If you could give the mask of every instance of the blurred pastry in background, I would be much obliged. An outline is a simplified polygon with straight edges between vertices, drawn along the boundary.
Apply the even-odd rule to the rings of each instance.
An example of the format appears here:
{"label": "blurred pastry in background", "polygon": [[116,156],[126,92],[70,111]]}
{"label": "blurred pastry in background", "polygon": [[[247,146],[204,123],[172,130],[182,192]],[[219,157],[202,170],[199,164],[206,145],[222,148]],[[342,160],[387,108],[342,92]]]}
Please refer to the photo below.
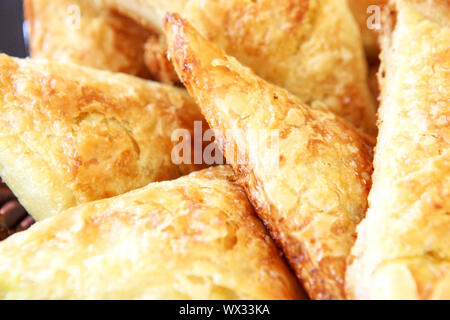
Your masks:
{"label": "blurred pastry in background", "polygon": [[155,34],[148,38],[145,44],[145,51],[144,60],[146,65],[150,72],[153,76],[152,77],[160,82],[168,84],[177,85],[181,84],[181,83],[175,71],[171,62],[167,58],[167,46],[165,38],[163,36]]}
{"label": "blurred pastry in background", "polygon": [[378,80],[378,73],[380,69],[380,64],[374,64],[369,66],[369,86],[373,96],[377,98],[377,104],[378,106],[378,101],[380,97],[380,88]]}
{"label": "blurred pastry in background", "polygon": [[378,82],[377,75],[380,65],[380,61],[379,57],[380,51],[379,36],[381,25],[381,15],[384,7],[388,2],[388,0],[349,0],[350,7],[360,26],[362,37],[369,66],[369,77],[368,75],[369,87],[373,95],[377,100],[377,107],[379,103],[378,98],[380,94],[380,90]]}
{"label": "blurred pastry in background", "polygon": [[234,182],[234,174],[230,168],[220,166],[191,174],[177,180],[151,184],[145,187],[114,198],[84,204],[41,222],[24,232],[13,236],[0,243],[0,298],[7,299],[257,299],[304,299],[305,295],[298,282],[285,263],[262,223],[258,220],[243,189]]}
{"label": "blurred pastry in background", "polygon": [[378,64],[379,59],[380,47],[378,38],[381,25],[381,15],[383,8],[388,2],[390,0],[349,0],[350,7],[360,27],[365,50],[368,60],[370,64]]}
{"label": "blurred pastry in background", "polygon": [[367,66],[359,28],[346,2],[333,0],[270,0],[253,1],[241,0],[143,0],[105,0],[106,4],[141,23],[162,33],[164,16],[168,12],[177,12],[187,19],[209,40],[218,45],[245,65],[251,68],[262,78],[287,89],[298,96],[307,104],[315,108],[327,108],[372,135],[376,134],[375,100],[370,93],[367,79],[368,75]]}
{"label": "blurred pastry in background", "polygon": [[83,0],[60,0],[56,1],[38,0],[24,0],[25,17],[30,31],[30,54],[32,58],[42,58],[64,62],[69,62],[99,69],[125,73],[166,83],[171,74],[166,75],[160,67],[155,70],[156,66],[167,64],[167,60],[164,55],[164,50],[157,61],[153,59],[150,71],[145,64],[145,48],[156,53],[156,48],[152,48],[147,44],[147,40],[157,38],[157,34],[151,30],[142,26],[133,20],[113,10],[103,7],[101,1]]}
{"label": "blurred pastry in background", "polygon": [[2,111],[0,115],[0,175],[32,216],[38,220],[54,215],[63,210],[81,203],[114,196],[146,185],[151,182],[172,179],[204,167],[188,163],[175,164],[172,158],[172,150],[179,142],[172,139],[175,130],[186,129],[193,137],[194,121],[199,121],[201,126],[207,127],[198,108],[185,90],[148,81],[124,74],[117,74],[74,65],[42,60],[37,61],[16,59],[0,54],[0,98]]}

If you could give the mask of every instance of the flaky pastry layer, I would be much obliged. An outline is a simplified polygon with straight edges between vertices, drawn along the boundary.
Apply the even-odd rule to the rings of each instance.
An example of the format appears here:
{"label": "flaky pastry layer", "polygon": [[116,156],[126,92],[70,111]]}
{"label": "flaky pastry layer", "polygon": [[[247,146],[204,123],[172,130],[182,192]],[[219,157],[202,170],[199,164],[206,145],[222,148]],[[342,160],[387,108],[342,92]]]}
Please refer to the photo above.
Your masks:
{"label": "flaky pastry layer", "polygon": [[384,26],[381,81],[382,93],[381,107],[379,115],[380,131],[374,165],[373,187],[369,197],[370,209],[358,232],[358,239],[352,253],[352,263],[347,272],[347,289],[350,297],[357,299],[450,299],[450,100],[450,3],[445,0],[396,0],[386,13]]}
{"label": "flaky pastry layer", "polygon": [[0,54],[0,175],[35,219],[43,219],[80,203],[114,196],[145,185],[151,182],[175,178],[203,167],[195,165],[175,165],[172,160],[172,149],[180,141],[172,141],[172,135],[176,129],[188,129],[193,135],[194,121],[204,120],[198,108],[184,90],[143,80],[130,76],[53,62],[14,59]]}
{"label": "flaky pastry layer", "polygon": [[257,219],[243,189],[234,183],[234,173],[227,167],[216,167],[172,181],[151,184],[141,189],[113,198],[84,204],[34,225],[31,229],[15,235],[0,243],[0,298],[7,299],[302,299],[304,295],[261,222]]}

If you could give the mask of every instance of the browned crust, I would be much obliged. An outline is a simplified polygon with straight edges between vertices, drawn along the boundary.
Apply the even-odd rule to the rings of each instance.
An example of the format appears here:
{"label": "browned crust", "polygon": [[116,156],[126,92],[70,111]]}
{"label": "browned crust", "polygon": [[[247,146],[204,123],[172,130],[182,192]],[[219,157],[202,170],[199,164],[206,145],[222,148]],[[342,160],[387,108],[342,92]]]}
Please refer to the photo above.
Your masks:
{"label": "browned crust", "polygon": [[200,121],[206,126],[199,109],[183,89],[147,81],[127,75],[43,60],[22,60],[0,55],[0,117],[1,127],[0,170],[2,176],[27,209],[35,218],[40,219],[77,204],[117,195],[147,184],[151,182],[172,179],[204,167],[203,165],[185,164],[176,165],[172,160],[171,153],[178,141],[172,141],[172,133],[178,129],[186,129],[193,135],[195,121]]}
{"label": "browned crust", "polygon": [[[355,239],[355,228],[364,215],[367,205],[367,195],[370,189],[371,161],[372,147],[366,144],[357,131],[328,112],[310,109],[286,91],[271,85],[254,75],[250,70],[239,65],[236,60],[226,56],[223,51],[205,40],[184,20],[175,14],[166,16],[166,35],[169,40],[169,50],[177,72],[188,90],[198,103],[211,127],[219,132],[218,142],[227,157],[232,149],[245,157],[249,154],[244,140],[239,140],[238,136],[224,137],[224,132],[228,129],[263,128],[280,128],[280,144],[286,143],[295,135],[303,136],[308,142],[303,149],[301,140],[281,149],[280,179],[277,174],[268,181],[262,172],[245,165],[232,164],[234,170],[259,215],[271,232],[272,236],[282,249],[312,299],[344,299],[344,278],[347,256]],[[294,176],[302,171],[310,173],[299,180],[294,179],[295,186],[323,181],[326,186],[316,189],[307,187],[304,192],[318,192],[322,196],[303,197],[302,193],[293,193],[289,203],[298,203],[289,211],[276,203],[284,202],[284,195],[292,191],[287,187],[292,181],[284,181],[284,174]],[[338,212],[321,213],[303,203],[330,200],[333,196],[333,191],[326,189],[337,183],[342,198]],[[331,160],[329,172],[316,171],[315,166]],[[308,228],[312,228],[324,236],[298,236]],[[334,224],[313,221],[327,218],[329,214],[338,217]],[[310,247],[319,248],[323,255],[317,255]],[[268,114],[269,103],[273,106],[275,114]],[[356,166],[348,171],[350,162]],[[324,239],[334,239],[331,244]],[[295,113],[301,119],[292,118]],[[261,123],[266,119],[270,124]],[[305,163],[301,158],[309,159]]]}

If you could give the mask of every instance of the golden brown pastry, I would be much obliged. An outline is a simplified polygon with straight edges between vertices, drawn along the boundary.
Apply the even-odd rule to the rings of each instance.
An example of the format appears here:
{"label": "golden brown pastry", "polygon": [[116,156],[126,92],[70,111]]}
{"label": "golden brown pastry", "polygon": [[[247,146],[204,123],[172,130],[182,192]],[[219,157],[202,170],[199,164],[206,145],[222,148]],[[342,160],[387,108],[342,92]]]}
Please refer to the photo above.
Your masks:
{"label": "golden brown pastry", "polygon": [[193,165],[175,165],[171,158],[172,148],[179,143],[171,139],[174,130],[181,128],[193,131],[194,121],[203,119],[198,108],[184,90],[139,79],[131,76],[52,62],[14,59],[0,54],[0,175],[32,216],[37,219],[51,216],[65,209],[81,203],[117,195],[142,186],[154,181],[176,178],[202,167]]}
{"label": "golden brown pastry", "polygon": [[175,71],[171,62],[167,58],[166,53],[167,49],[166,42],[163,36],[154,34],[148,38],[145,44],[145,49],[144,60],[147,67],[152,75],[152,77],[160,82],[173,85],[181,83]]}
{"label": "golden brown pastry", "polygon": [[450,101],[450,3],[445,0],[396,0],[388,13],[383,35],[382,70],[382,103],[380,111],[380,131],[375,159],[375,172],[373,178],[373,187],[369,198],[370,208],[366,218],[358,229],[358,239],[354,248],[352,263],[347,272],[347,287],[350,297],[357,299],[450,299]]}
{"label": "golden brown pastry", "polygon": [[[382,8],[388,3],[388,0],[349,0],[349,4],[352,11],[360,27],[361,32],[366,54],[368,59],[372,63],[377,63],[379,53],[380,49],[378,41],[378,37],[379,29],[371,29],[376,26],[372,24],[378,21],[373,20],[381,17]],[[378,6],[378,9],[374,10],[367,10],[373,8],[370,6]]]}
{"label": "golden brown pastry", "polygon": [[[217,141],[244,187],[258,214],[269,228],[273,237],[281,247],[312,299],[335,299],[344,298],[344,284],[345,262],[355,239],[355,229],[367,209],[367,196],[370,186],[371,164],[371,150],[355,129],[327,110],[311,109],[285,90],[266,82],[238,63],[236,59],[225,55],[224,51],[206,40],[189,24],[176,14],[167,16],[166,35],[169,42],[169,51],[178,74],[201,108],[206,119],[218,134]],[[264,148],[255,150],[252,135],[255,131],[261,134],[268,131],[275,132],[279,138],[270,149],[278,163],[277,167],[271,163],[270,157],[261,157]],[[258,161],[262,158],[269,161]]]}
{"label": "golden brown pastry", "polygon": [[[380,94],[380,89],[378,79],[378,74],[380,66],[379,62],[374,64],[370,65],[369,70],[369,84],[371,92],[374,97],[377,97],[377,100],[379,100]],[[378,107],[378,102],[377,105]]]}
{"label": "golden brown pastry", "polygon": [[152,32],[136,23],[132,19],[102,7],[100,1],[84,0],[59,0],[55,1],[41,0],[24,0],[25,16],[30,29],[30,49],[32,58],[43,58],[65,62],[70,62],[95,68],[125,73],[148,78],[149,73],[144,62],[144,45]]}
{"label": "golden brown pastry", "polygon": [[0,243],[0,298],[7,299],[302,299],[304,295],[261,222],[256,217],[244,191],[234,181],[233,171],[226,167],[216,167],[172,181],[151,184],[141,189],[113,198],[85,204],[70,209]]}
{"label": "golden brown pastry", "polygon": [[240,62],[250,67],[261,77],[287,89],[298,96],[307,104],[313,107],[326,107],[371,134],[375,134],[375,105],[367,83],[367,68],[359,30],[346,1],[326,0],[261,0],[257,1],[237,0],[106,0],[105,2],[150,27],[161,30],[165,12],[177,12],[187,19],[208,39],[220,46],[229,54],[236,57]]}

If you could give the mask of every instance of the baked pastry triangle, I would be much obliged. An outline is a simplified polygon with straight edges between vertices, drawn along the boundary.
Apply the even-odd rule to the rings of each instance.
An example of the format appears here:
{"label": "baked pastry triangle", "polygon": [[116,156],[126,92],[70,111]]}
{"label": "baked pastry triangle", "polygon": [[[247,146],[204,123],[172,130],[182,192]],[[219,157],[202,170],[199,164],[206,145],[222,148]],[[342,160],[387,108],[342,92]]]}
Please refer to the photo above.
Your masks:
{"label": "baked pastry triangle", "polygon": [[[251,70],[240,65],[236,59],[225,55],[224,51],[207,40],[177,14],[168,15],[165,28],[171,56],[178,74],[190,93],[196,100],[210,125],[218,134],[216,139],[245,189],[258,214],[268,227],[312,299],[325,299],[344,298],[344,275],[347,257],[354,242],[356,226],[362,218],[367,208],[367,197],[371,182],[371,148],[355,129],[327,110],[311,109],[287,91],[266,82],[254,74]],[[259,136],[267,132],[276,134],[274,148],[270,147],[269,158],[263,155],[267,149],[263,140],[261,149],[254,149],[253,131]]]}
{"label": "baked pastry triangle", "polygon": [[251,68],[262,78],[287,89],[298,96],[307,104],[313,107],[326,107],[372,135],[376,133],[375,101],[372,97],[368,87],[366,62],[359,30],[346,1],[326,0],[261,0],[257,1],[235,0],[106,0],[106,3],[152,28],[162,30],[163,19],[166,12],[177,12],[189,20],[200,33],[221,47],[229,54],[235,57],[242,63]]}
{"label": "baked pastry triangle", "polygon": [[184,90],[143,80],[130,76],[53,62],[14,59],[0,54],[0,175],[32,216],[39,220],[81,203],[113,196],[144,186],[151,182],[175,178],[203,167],[199,165],[175,165],[171,158],[172,148],[180,142],[172,140],[172,134],[177,129],[194,130],[194,121],[204,120],[198,108]]}
{"label": "baked pastry triangle", "polygon": [[0,298],[7,299],[302,299],[304,295],[295,277],[284,262],[261,222],[256,217],[244,191],[233,182],[234,174],[228,167],[221,166],[191,174],[177,180],[151,184],[141,189],[113,198],[81,205],[34,225],[31,229],[15,235],[0,243]]}
{"label": "baked pastry triangle", "polygon": [[382,39],[383,44],[381,81],[382,95],[380,114],[380,131],[374,165],[373,187],[369,197],[370,207],[366,218],[359,228],[358,237],[353,253],[352,263],[347,272],[347,287],[350,297],[358,299],[450,299],[450,93],[450,2],[442,0],[396,0],[386,15],[385,28]]}

